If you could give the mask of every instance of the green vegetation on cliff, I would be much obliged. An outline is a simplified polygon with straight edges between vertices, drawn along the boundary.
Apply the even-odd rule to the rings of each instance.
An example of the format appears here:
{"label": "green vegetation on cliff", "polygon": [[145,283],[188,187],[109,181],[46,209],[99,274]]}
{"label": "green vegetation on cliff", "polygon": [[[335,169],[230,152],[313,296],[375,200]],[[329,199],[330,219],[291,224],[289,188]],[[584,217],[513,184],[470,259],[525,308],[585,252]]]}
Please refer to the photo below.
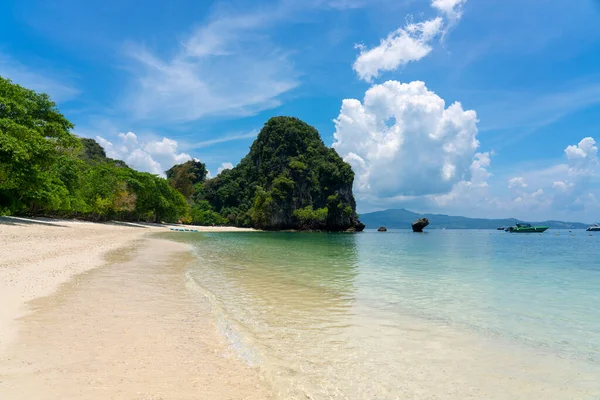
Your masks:
{"label": "green vegetation on cliff", "polygon": [[166,173],[169,184],[183,194],[186,200],[190,200],[192,196],[198,189],[198,185],[204,182],[208,173],[205,164],[195,160],[190,160],[183,164],[173,166],[173,167],[166,171]]}
{"label": "green vegetation on cliff", "polygon": [[224,217],[229,224],[240,226],[251,226],[262,229],[312,229],[337,231],[362,228],[355,211],[356,206],[352,191],[354,174],[350,166],[341,159],[334,149],[328,148],[324,145],[316,129],[296,118],[288,117],[275,117],[267,122],[251,147],[249,154],[233,169],[224,171],[220,175],[197,186],[191,200],[197,202],[205,200],[212,211]]}
{"label": "green vegetation on cliff", "polygon": [[58,110],[48,96],[23,88],[0,76],[0,214],[19,215],[39,215],[84,218],[94,220],[163,221],[174,222],[189,215],[189,208],[182,194],[171,188],[165,179],[130,169],[124,162],[107,158],[103,148],[92,139],[80,139],[69,131],[74,127]]}

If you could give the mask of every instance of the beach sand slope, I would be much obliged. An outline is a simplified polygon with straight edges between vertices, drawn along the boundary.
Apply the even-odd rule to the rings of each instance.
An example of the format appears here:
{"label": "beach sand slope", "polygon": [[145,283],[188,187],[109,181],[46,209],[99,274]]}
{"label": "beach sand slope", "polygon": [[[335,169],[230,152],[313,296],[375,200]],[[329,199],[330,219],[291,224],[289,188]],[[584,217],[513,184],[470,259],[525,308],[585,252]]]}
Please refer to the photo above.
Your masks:
{"label": "beach sand slope", "polygon": [[0,351],[0,399],[37,399],[270,399],[272,393],[256,372],[229,352],[222,338],[218,335],[209,304],[186,288],[185,268],[192,260],[186,245],[152,237],[148,233],[169,231],[160,226],[129,226],[58,221],[54,222],[1,219],[0,224],[0,338],[4,347]]}

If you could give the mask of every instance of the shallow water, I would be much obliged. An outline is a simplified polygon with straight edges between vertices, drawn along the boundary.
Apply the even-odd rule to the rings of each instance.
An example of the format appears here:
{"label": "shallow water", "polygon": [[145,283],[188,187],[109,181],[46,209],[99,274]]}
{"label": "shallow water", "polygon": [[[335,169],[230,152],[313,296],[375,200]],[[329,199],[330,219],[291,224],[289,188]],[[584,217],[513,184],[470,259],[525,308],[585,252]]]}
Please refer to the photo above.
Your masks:
{"label": "shallow water", "polygon": [[550,231],[543,234],[512,234],[496,231],[431,231],[422,235],[406,231],[352,234],[298,233],[231,233],[185,234],[177,238],[192,243],[198,260],[187,274],[192,287],[210,299],[221,331],[237,354],[260,370],[283,399],[421,399],[486,398],[493,399],[599,399],[600,393],[600,235],[590,236],[586,232]]}

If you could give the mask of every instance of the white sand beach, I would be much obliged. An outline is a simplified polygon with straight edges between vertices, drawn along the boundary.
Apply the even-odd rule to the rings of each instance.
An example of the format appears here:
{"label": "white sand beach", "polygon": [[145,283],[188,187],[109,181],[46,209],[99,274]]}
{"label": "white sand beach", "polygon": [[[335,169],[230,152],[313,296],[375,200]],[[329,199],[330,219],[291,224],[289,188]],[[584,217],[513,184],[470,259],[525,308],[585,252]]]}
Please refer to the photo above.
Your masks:
{"label": "white sand beach", "polygon": [[[169,226],[148,224],[94,223],[73,221],[2,218],[0,225],[0,396],[3,400],[22,399],[190,399],[203,398],[236,399],[264,399],[270,397],[269,389],[260,381],[257,373],[230,354],[217,331],[208,305],[190,295],[185,286],[184,267],[191,259],[186,245],[150,237],[153,232],[169,232]],[[236,228],[192,227],[202,231],[230,231]]]}

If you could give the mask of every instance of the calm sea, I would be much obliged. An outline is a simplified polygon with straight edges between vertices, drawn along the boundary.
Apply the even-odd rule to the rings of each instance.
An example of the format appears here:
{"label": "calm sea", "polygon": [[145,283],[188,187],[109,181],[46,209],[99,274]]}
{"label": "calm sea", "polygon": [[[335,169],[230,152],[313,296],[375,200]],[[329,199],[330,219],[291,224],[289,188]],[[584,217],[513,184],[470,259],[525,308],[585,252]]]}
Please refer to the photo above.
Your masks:
{"label": "calm sea", "polygon": [[228,233],[182,234],[179,238],[193,244],[197,260],[188,273],[190,288],[210,300],[221,331],[235,353],[256,368],[282,399],[600,399],[600,234],[551,230],[543,234],[510,234],[499,231],[433,230],[419,235],[408,231],[366,232],[359,234],[297,233]]}

